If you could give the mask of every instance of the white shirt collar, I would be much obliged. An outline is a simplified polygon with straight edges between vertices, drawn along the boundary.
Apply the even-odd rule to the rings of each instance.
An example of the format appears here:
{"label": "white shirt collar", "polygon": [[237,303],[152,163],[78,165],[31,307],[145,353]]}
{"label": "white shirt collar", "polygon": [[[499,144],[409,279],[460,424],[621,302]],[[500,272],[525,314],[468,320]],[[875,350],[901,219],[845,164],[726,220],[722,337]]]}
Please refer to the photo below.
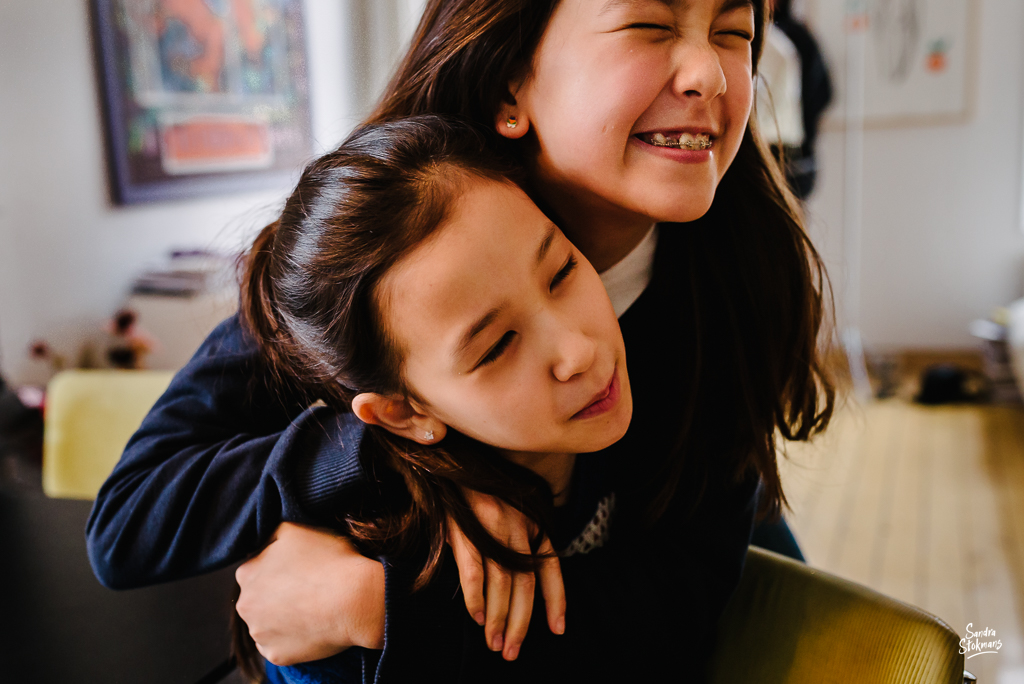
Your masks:
{"label": "white shirt collar", "polygon": [[616,316],[620,318],[646,288],[652,277],[654,257],[657,243],[657,226],[655,223],[635,248],[621,260],[600,274],[601,279],[611,300]]}

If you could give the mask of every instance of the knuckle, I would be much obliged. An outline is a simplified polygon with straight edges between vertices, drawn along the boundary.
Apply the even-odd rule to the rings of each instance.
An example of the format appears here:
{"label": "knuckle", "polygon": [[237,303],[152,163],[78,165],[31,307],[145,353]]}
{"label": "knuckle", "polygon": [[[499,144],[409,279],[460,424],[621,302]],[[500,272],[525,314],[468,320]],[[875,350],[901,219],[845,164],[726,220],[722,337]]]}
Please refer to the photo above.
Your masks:
{"label": "knuckle", "polygon": [[495,573],[494,581],[497,586],[503,589],[507,589],[511,587],[513,582],[511,577],[506,571]]}

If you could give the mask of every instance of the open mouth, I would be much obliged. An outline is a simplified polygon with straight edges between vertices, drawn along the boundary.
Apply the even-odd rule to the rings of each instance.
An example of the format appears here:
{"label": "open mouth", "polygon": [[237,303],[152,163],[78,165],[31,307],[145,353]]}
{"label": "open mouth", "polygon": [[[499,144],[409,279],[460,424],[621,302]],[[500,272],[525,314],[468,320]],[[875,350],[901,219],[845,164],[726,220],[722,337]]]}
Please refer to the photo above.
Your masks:
{"label": "open mouth", "polygon": [[704,133],[674,132],[659,132],[640,133],[636,136],[644,142],[656,147],[667,147],[686,150],[697,151],[710,149],[713,145],[714,139],[710,134]]}

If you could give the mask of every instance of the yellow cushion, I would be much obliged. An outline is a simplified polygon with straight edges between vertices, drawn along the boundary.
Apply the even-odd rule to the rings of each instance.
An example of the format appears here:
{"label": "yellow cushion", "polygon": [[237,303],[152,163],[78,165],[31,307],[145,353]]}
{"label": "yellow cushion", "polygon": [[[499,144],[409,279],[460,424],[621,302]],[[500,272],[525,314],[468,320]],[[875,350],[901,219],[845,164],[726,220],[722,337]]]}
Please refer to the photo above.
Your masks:
{"label": "yellow cushion", "polygon": [[964,657],[959,652],[959,636],[941,620],[921,610],[864,587],[762,549],[751,547],[741,582],[719,625],[719,644],[712,660],[712,684],[842,684],[963,684]]}
{"label": "yellow cushion", "polygon": [[161,371],[77,370],[59,373],[48,385],[46,406],[42,479],[44,492],[50,497],[92,499],[114,467],[128,441],[152,406],[169,384],[174,373]]}

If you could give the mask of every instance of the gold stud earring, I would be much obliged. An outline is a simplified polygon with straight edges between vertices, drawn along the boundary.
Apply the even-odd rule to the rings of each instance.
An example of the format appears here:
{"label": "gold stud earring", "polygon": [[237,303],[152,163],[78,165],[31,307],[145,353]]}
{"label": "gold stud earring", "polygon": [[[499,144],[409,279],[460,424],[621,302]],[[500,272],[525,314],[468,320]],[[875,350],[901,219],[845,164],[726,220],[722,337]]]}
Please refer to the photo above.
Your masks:
{"label": "gold stud earring", "polygon": [[515,115],[509,115],[506,121],[506,125],[509,129],[513,129],[517,127],[519,122]]}

